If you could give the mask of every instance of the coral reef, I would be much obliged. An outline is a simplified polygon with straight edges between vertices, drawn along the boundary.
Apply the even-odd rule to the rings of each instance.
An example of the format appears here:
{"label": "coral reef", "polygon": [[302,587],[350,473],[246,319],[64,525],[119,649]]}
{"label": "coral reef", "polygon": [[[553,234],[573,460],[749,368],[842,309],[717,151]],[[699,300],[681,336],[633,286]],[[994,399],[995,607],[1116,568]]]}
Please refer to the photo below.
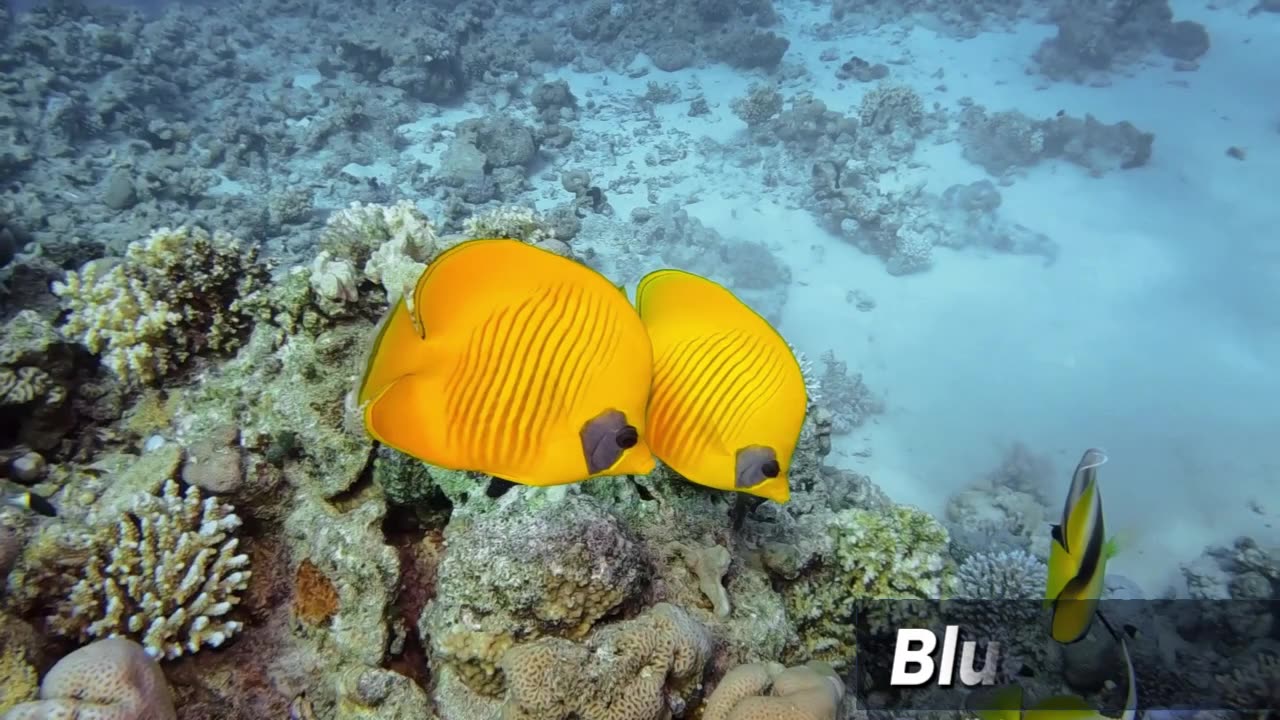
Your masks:
{"label": "coral reef", "polygon": [[177,716],[168,683],[156,662],[136,642],[123,638],[108,638],[91,643],[65,656],[49,670],[40,685],[40,700],[17,704],[4,715],[5,720],[48,720],[65,717],[94,718],[101,720],[176,720]]}
{"label": "coral reef", "polygon": [[597,622],[639,602],[652,569],[642,544],[608,511],[592,498],[572,495],[561,500],[525,508],[513,502],[460,527],[447,528],[448,548],[437,572],[437,597],[427,605],[420,624],[424,644],[431,648],[434,662],[449,665],[468,686],[482,694],[499,695],[504,685],[498,662],[511,646],[546,636],[578,639],[590,632]]}
{"label": "coral reef", "polygon": [[711,642],[702,626],[677,607],[661,602],[634,619],[606,625],[581,644],[558,638],[546,638],[514,648],[506,652],[500,663],[508,685],[501,716],[510,720],[565,720],[576,717],[586,720],[656,720],[684,714],[700,691],[702,676],[711,655]]}
{"label": "coral reef", "polygon": [[1137,129],[1129,122],[1104,123],[1088,114],[1082,119],[1063,114],[1037,121],[1018,111],[988,112],[984,107],[968,102],[961,114],[960,125],[965,157],[999,178],[1006,179],[1014,172],[1033,166],[1046,159],[1061,158],[1080,166],[1096,177],[1117,170],[1141,167],[1150,160],[1155,135]]}
{"label": "coral reef", "polygon": [[92,261],[52,287],[70,312],[60,331],[100,356],[105,366],[126,383],[153,383],[175,370],[193,356],[207,349],[220,352],[237,348],[251,321],[247,301],[266,285],[267,269],[258,262],[256,249],[243,246],[228,235],[185,226],[177,229],[163,228],[152,233],[147,239],[130,244],[123,259],[115,265],[103,260]]}
{"label": "coral reef", "polygon": [[735,667],[726,674],[708,697],[703,708],[702,720],[761,720],[765,718],[775,718],[779,720],[834,720],[845,692],[845,686],[829,666],[817,663],[787,669],[778,664],[752,663]]}
{"label": "coral reef", "polygon": [[788,610],[804,643],[797,656],[805,659],[821,660],[841,669],[853,660],[856,648],[855,631],[878,633],[912,612],[912,605],[899,600],[936,600],[951,595],[955,589],[955,573],[948,553],[949,533],[931,516],[911,506],[898,506],[886,512],[854,508],[835,514],[827,528],[831,546],[821,554],[817,568],[804,574],[784,590]]}
{"label": "coral reef", "polygon": [[74,423],[74,413],[70,405],[73,386],[71,377],[75,368],[74,356],[68,343],[48,321],[32,310],[22,310],[0,326],[0,408],[4,408],[5,421],[0,422],[0,446],[19,444],[38,450],[46,450],[55,446]]}
{"label": "coral reef", "polygon": [[226,617],[237,605],[251,575],[248,556],[238,553],[238,540],[232,535],[242,522],[229,506],[205,497],[193,485],[183,492],[175,481],[166,481],[159,494],[142,494],[135,499],[130,510],[112,524],[104,523],[93,542],[94,550],[83,570],[83,578],[74,584],[51,624],[53,630],[82,640],[120,635],[137,637],[152,657],[172,658],[197,651],[203,646],[219,647],[241,629],[243,623]]}

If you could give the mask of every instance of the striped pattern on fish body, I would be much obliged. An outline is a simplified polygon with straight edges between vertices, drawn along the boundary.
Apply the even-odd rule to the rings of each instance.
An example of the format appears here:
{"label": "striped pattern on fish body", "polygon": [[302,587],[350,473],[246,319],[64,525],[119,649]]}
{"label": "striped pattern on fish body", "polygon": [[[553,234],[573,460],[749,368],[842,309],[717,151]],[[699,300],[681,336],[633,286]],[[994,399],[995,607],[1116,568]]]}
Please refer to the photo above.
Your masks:
{"label": "striped pattern on fish body", "polygon": [[[477,471],[528,485],[552,485],[578,481],[600,474],[646,473],[654,467],[652,457],[642,441],[652,368],[652,347],[635,311],[611,283],[588,267],[517,241],[485,240],[458,245],[430,264],[416,287],[414,301],[423,335],[417,337],[407,310],[393,311],[379,339],[405,348],[366,378],[365,387],[374,388],[389,377],[391,385],[366,407],[366,424],[378,439],[437,466]],[[612,456],[601,448],[627,426],[635,437]]]}
{"label": "striped pattern on fish body", "polygon": [[1107,461],[1106,455],[1098,450],[1090,449],[1084,453],[1073,474],[1061,520],[1052,529],[1046,596],[1052,607],[1052,637],[1060,643],[1073,643],[1086,636],[1092,624],[1104,586],[1106,561],[1105,550],[1105,529],[1100,492],[1097,480],[1097,469]]}
{"label": "striped pattern on fish body", "polygon": [[741,491],[785,503],[789,497],[787,473],[807,407],[803,375],[788,345],[765,320],[720,286],[698,276],[674,270],[662,270],[644,277],[637,290],[637,305],[654,346],[654,380],[649,409],[649,443],[656,455],[687,479],[716,489]]}

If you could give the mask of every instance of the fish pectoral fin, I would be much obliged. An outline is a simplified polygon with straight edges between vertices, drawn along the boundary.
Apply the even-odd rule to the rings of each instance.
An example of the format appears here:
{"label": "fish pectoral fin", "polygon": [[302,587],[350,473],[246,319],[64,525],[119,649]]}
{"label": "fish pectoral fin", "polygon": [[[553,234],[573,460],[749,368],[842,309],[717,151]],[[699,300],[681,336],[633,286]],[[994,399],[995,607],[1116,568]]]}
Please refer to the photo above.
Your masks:
{"label": "fish pectoral fin", "polygon": [[392,306],[376,328],[356,394],[358,404],[363,407],[382,393],[399,378],[420,370],[428,357],[420,335],[412,317],[402,297]]}

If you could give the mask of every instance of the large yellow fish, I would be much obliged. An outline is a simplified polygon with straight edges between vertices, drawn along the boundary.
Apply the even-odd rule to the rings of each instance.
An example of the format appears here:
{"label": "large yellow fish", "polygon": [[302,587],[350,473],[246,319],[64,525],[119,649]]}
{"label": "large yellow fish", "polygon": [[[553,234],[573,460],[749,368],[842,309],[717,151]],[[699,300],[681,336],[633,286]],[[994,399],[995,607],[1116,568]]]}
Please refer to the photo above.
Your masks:
{"label": "large yellow fish", "polygon": [[485,239],[464,242],[439,255],[420,276],[413,295],[414,318],[402,297],[389,312],[377,334],[358,393],[366,429],[376,440],[428,463],[450,469],[480,471],[515,483],[544,486],[577,482],[597,475],[648,474],[655,462],[643,438],[652,371],[652,346],[638,315],[621,292],[605,278],[584,265],[515,240]]}
{"label": "large yellow fish", "polygon": [[740,491],[785,504],[789,498],[788,471],[805,416],[808,399],[801,368],[788,345],[768,323],[722,286],[696,275],[676,270],[659,270],[641,279],[636,298],[638,310],[654,346],[654,379],[648,415],[649,444],[655,454],[686,479],[715,489]]}
{"label": "large yellow fish", "polygon": [[1087,634],[1091,626],[1103,588],[1107,556],[1101,497],[1097,481],[1097,469],[1107,461],[1107,456],[1100,450],[1088,449],[1074,471],[1060,522],[1052,527],[1046,598],[1052,604],[1052,638],[1061,643],[1075,643]]}

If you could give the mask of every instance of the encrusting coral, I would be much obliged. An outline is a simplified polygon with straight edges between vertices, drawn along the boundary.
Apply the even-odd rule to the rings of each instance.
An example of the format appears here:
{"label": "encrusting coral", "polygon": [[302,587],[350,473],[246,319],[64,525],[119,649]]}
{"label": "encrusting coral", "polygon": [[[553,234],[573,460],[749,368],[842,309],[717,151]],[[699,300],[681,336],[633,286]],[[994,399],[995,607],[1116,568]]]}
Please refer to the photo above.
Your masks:
{"label": "encrusting coral", "polygon": [[500,694],[503,684],[497,662],[512,645],[546,636],[578,639],[589,633],[598,621],[639,600],[651,571],[642,543],[614,516],[591,497],[571,495],[560,501],[526,508],[514,503],[475,519],[468,528],[448,531],[448,547],[437,573],[437,596],[423,612],[419,627],[435,661],[450,665],[471,690],[492,696]]}
{"label": "encrusting coral", "polygon": [[109,638],[92,643],[69,654],[56,663],[41,683],[39,700],[18,704],[1,717],[5,720],[59,720],[65,718],[79,718],[83,720],[173,720],[177,717],[168,683],[158,665],[136,642],[123,638]]}
{"label": "encrusting coral", "polygon": [[547,638],[513,648],[504,655],[500,664],[507,679],[507,691],[502,710],[502,720],[659,720],[682,714],[700,689],[702,676],[711,653],[711,641],[704,627],[675,605],[659,603],[635,619],[604,626],[582,644],[559,638]]}
{"label": "encrusting coral", "polygon": [[702,720],[834,720],[845,691],[844,685],[829,666],[818,663],[788,669],[777,663],[748,663],[734,668],[727,673],[707,699],[702,710]]}
{"label": "encrusting coral", "polygon": [[92,552],[78,580],[50,622],[54,631],[84,640],[119,635],[138,638],[152,657],[172,658],[198,651],[203,645],[218,647],[241,629],[241,622],[225,618],[238,603],[250,577],[248,556],[238,553],[238,539],[231,535],[242,523],[231,507],[211,497],[205,499],[194,485],[182,492],[175,481],[168,480],[159,494],[143,493],[135,498],[131,508],[112,523],[102,523],[94,540]]}
{"label": "encrusting coral", "polygon": [[936,600],[951,595],[955,587],[954,570],[948,554],[949,536],[945,528],[929,514],[906,504],[884,511],[855,508],[837,513],[827,528],[832,543],[819,568],[803,576],[786,589],[787,606],[805,645],[800,657],[827,662],[840,669],[854,659],[856,630],[875,632],[892,624],[901,612],[910,612],[911,603],[867,603],[874,600]]}
{"label": "encrusting coral", "polygon": [[55,282],[52,289],[70,312],[61,331],[101,357],[103,364],[125,382],[143,384],[156,382],[205,348],[223,352],[237,347],[252,317],[251,298],[268,283],[268,269],[259,262],[256,248],[242,247],[238,241],[219,231],[212,235],[202,229],[185,227],[156,229],[147,239],[130,243],[122,260],[93,260],[78,271],[69,272],[63,282]]}

